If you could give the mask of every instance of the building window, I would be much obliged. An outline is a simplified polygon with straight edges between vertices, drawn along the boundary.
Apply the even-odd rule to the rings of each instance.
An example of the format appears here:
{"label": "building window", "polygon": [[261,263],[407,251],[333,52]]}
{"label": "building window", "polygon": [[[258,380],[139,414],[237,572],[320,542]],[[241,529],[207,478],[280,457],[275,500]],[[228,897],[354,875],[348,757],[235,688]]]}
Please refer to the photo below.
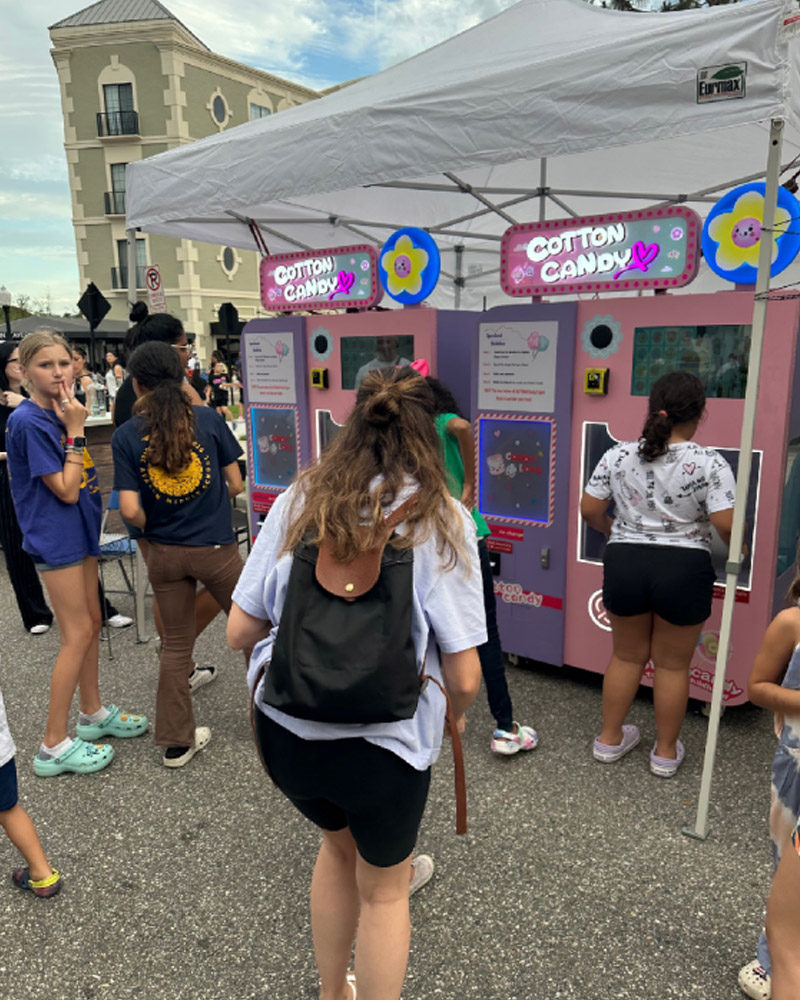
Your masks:
{"label": "building window", "polygon": [[138,116],[134,110],[133,91],[132,83],[103,85],[103,91],[105,110],[103,127],[104,134],[112,136],[138,134]]}
{"label": "building window", "polygon": [[[112,268],[112,289],[126,289],[128,285],[128,276],[127,259],[128,245],[127,240],[117,240],[118,268]],[[136,288],[145,288],[145,272],[147,265],[147,248],[145,239],[136,239]]]}
{"label": "building window", "polygon": [[254,103],[250,103],[249,108],[250,120],[256,120],[271,115],[271,108]]}
{"label": "building window", "polygon": [[111,191],[106,192],[106,214],[120,215],[124,215],[126,211],[125,200],[126,189],[125,184],[125,177],[126,163],[110,164]]}
{"label": "building window", "polygon": [[215,125],[219,131],[222,131],[227,125],[232,116],[231,110],[225,97],[218,86],[211,96],[206,106]]}
{"label": "building window", "polygon": [[242,262],[242,259],[235,249],[229,246],[221,248],[219,253],[216,258],[230,282],[237,272]]}

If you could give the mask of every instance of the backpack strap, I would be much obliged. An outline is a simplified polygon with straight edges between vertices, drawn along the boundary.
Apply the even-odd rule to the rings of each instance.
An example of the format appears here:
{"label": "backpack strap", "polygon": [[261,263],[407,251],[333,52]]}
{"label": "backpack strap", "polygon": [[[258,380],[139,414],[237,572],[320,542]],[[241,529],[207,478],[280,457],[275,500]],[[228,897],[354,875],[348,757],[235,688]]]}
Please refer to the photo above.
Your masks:
{"label": "backpack strap", "polygon": [[373,588],[379,577],[383,552],[396,526],[406,518],[418,501],[418,495],[414,494],[384,519],[384,534],[380,543],[371,549],[361,553],[345,565],[333,559],[329,542],[325,538],[319,546],[315,574],[318,583],[331,594],[350,601],[362,596]]}
{"label": "backpack strap", "polygon": [[420,679],[432,681],[442,692],[446,701],[446,722],[450,734],[454,766],[454,773],[456,804],[456,832],[459,836],[467,833],[467,806],[465,772],[462,740],[454,719],[451,702],[445,686],[436,678],[428,674],[423,673]]}

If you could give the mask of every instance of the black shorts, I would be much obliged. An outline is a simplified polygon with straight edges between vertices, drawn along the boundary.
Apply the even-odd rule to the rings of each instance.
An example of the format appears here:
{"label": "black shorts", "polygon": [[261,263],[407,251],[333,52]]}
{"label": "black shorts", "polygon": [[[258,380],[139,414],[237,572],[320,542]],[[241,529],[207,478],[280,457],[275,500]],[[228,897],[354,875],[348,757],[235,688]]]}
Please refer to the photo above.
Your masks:
{"label": "black shorts", "polygon": [[622,618],[653,612],[675,626],[687,626],[700,624],[710,616],[714,582],[716,578],[709,553],[703,549],[621,543],[611,543],[606,548],[604,559],[603,601],[607,611]]}
{"label": "black shorts", "polygon": [[303,740],[257,710],[254,714],[256,733],[262,757],[275,784],[300,812],[323,830],[337,831],[349,828],[362,859],[377,867],[389,867],[400,863],[412,853],[427,799],[431,770],[418,771],[392,752],[360,738],[336,740]]}
{"label": "black shorts", "polygon": [[13,756],[7,763],[0,768],[0,812],[4,812],[13,808],[18,803],[18,795],[17,772]]}

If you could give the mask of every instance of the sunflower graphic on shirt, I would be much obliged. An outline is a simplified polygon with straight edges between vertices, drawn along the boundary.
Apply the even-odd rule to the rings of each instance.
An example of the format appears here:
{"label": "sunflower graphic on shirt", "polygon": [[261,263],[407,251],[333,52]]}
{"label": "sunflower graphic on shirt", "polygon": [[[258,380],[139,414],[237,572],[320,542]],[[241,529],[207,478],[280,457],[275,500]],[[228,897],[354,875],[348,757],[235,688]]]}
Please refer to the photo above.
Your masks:
{"label": "sunflower graphic on shirt", "polygon": [[152,491],[157,500],[171,504],[182,504],[201,495],[211,485],[211,464],[207,450],[194,440],[189,464],[177,473],[171,474],[162,468],[149,462],[147,447],[140,458],[140,471],[142,478]]}

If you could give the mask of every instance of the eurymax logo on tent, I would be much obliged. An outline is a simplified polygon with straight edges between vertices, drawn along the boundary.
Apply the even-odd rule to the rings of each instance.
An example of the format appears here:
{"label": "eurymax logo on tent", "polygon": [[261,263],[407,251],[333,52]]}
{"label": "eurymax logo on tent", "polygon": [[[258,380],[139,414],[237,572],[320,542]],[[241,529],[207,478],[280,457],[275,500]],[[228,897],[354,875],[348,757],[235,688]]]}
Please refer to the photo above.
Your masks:
{"label": "eurymax logo on tent", "polygon": [[697,103],[702,104],[726,100],[744,98],[746,93],[747,62],[737,62],[717,66],[707,67],[698,71],[697,86]]}

